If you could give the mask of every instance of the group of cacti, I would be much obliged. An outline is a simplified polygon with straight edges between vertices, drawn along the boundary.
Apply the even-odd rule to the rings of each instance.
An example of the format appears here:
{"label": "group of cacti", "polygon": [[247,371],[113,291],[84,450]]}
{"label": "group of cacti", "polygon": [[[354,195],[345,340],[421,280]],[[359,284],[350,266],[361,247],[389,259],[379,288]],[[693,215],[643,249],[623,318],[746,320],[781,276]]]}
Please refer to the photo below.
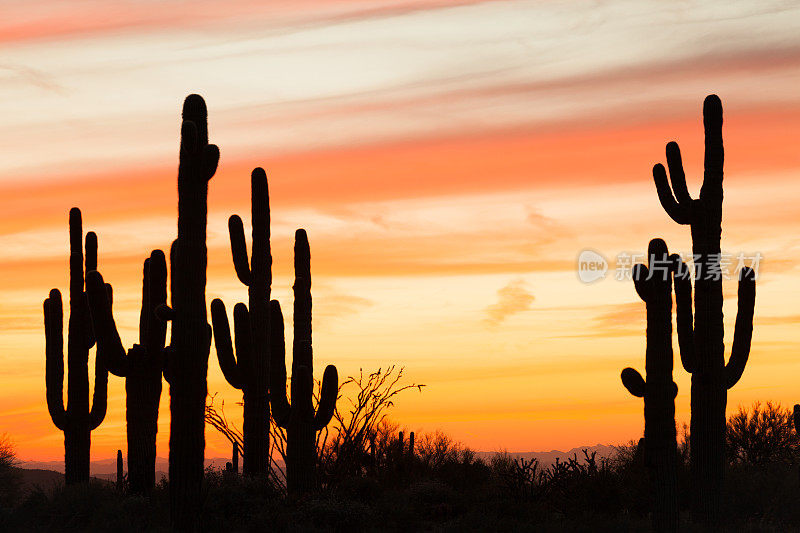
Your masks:
{"label": "group of cacti", "polygon": [[[669,216],[679,224],[691,226],[695,272],[694,277],[677,255],[669,256],[666,243],[658,238],[650,242],[649,253],[650,268],[637,264],[632,273],[637,292],[646,304],[647,319],[646,378],[631,368],[623,369],[621,376],[624,386],[635,396],[644,398],[645,429],[643,442],[645,462],[651,473],[653,488],[653,526],[656,531],[675,531],[678,524],[677,455],[674,399],[677,394],[677,386],[672,380],[673,357],[672,344],[672,282],[674,278],[678,339],[682,366],[692,375],[690,439],[690,465],[693,513],[695,520],[711,528],[719,519],[721,492],[725,466],[725,443],[727,390],[735,385],[743,373],[750,351],[755,294],[755,272],[749,268],[742,268],[739,278],[738,306],[732,350],[727,365],[724,356],[723,332],[721,251],[720,247],[723,191],[722,103],[716,95],[710,95],[704,101],[705,153],[705,173],[699,199],[692,199],[688,192],[678,144],[672,141],[665,147],[671,188],[664,167],[658,163],[652,170],[660,202]],[[694,281],[694,317],[692,306],[692,277]]]}
{"label": "group of cacti", "polygon": [[[81,213],[76,207],[70,211],[70,315],[68,329],[68,402],[63,406],[63,318],[61,293],[55,288],[44,302],[47,403],[54,424],[64,432],[66,483],[88,481],[90,434],[104,419],[107,397],[107,372],[126,378],[128,480],[131,491],[146,493],[155,483],[155,445],[162,373],[170,386],[171,425],[169,447],[170,504],[173,524],[180,529],[197,529],[203,472],[206,383],[212,328],[207,321],[205,293],[207,253],[206,238],[208,182],[217,169],[219,150],[208,141],[206,104],[201,97],[191,94],[184,102],[178,177],[178,235],[170,250],[172,307],[167,307],[167,268],[163,252],[155,249],[144,262],[139,342],[125,352],[112,315],[112,291],[97,270],[97,236],[89,231],[82,251]],[[674,281],[679,349],[683,368],[692,375],[690,456],[694,514],[708,525],[718,520],[724,461],[727,392],[741,377],[749,355],[755,295],[755,274],[747,267],[740,272],[736,326],[730,360],[724,358],[720,247],[723,189],[722,104],[714,94],[704,102],[705,174],[699,200],[689,197],[678,144],[670,142],[666,149],[670,185],[663,165],[655,165],[653,174],[660,202],[674,222],[691,226],[695,275],[658,238],[649,242],[649,267],[638,265],[632,270],[636,291],[647,306],[646,378],[630,367],[622,371],[622,382],[632,395],[644,398],[645,428],[641,444],[654,487],[653,526],[658,531],[674,531],[678,523],[677,455],[672,340],[672,293]],[[252,248],[249,261],[241,218],[234,214],[229,221],[232,257],[238,279],[248,287],[249,305],[235,305],[233,340],[224,303],[218,299],[211,303],[213,332],[220,368],[230,385],[243,391],[243,474],[266,475],[269,469],[269,414],[287,433],[286,470],[288,492],[304,493],[315,487],[316,435],[332,418],[338,393],[337,368],[329,365],[324,372],[318,407],[313,406],[310,250],[304,229],[295,234],[294,326],[291,401],[287,398],[283,315],[278,302],[271,299],[270,207],[266,174],[258,167],[251,174]],[[97,343],[94,398],[89,409],[88,350]],[[238,471],[238,449],[235,445],[230,471]],[[165,346],[167,320],[172,322],[170,346]],[[118,454],[118,484],[122,487],[122,456]],[[692,278],[694,282],[694,312],[692,307]],[[413,455],[413,432],[408,446]]]}
{"label": "group of cacti", "polygon": [[[60,291],[53,289],[44,303],[46,343],[46,383],[48,410],[55,425],[64,432],[66,482],[70,484],[89,480],[90,432],[104,420],[107,400],[107,372],[126,378],[128,481],[131,492],[145,493],[154,487],[157,421],[163,376],[170,385],[169,483],[171,520],[176,529],[194,530],[198,528],[204,461],[204,418],[207,389],[207,375],[212,329],[208,323],[205,298],[207,254],[206,241],[208,182],[216,172],[220,150],[208,142],[207,111],[203,98],[192,94],[184,101],[178,176],[178,235],[170,249],[170,279],[171,307],[167,306],[167,272],[164,252],[155,249],[144,262],[139,342],[125,352],[112,315],[112,290],[97,270],[97,235],[87,233],[83,263],[81,210],[73,208],[70,213],[70,313],[68,332],[68,403],[63,407],[63,315]],[[296,231],[294,328],[291,403],[287,400],[283,318],[278,301],[270,301],[271,265],[267,177],[259,167],[252,172],[252,254],[249,264],[241,219],[232,215],[229,224],[235,272],[249,290],[249,308],[241,303],[234,307],[235,358],[224,304],[218,299],[211,303],[214,334],[220,367],[229,383],[244,392],[243,473],[250,475],[267,475],[270,463],[269,428],[271,403],[274,419],[287,430],[287,485],[290,493],[302,493],[315,488],[316,432],[331,420],[338,394],[338,378],[335,366],[326,367],[318,409],[313,408],[310,254],[306,231]],[[88,358],[96,341],[94,402],[89,410]],[[122,488],[122,457],[119,451],[117,483]],[[167,322],[172,321],[170,346],[165,346]],[[231,467],[238,470],[238,446]]]}

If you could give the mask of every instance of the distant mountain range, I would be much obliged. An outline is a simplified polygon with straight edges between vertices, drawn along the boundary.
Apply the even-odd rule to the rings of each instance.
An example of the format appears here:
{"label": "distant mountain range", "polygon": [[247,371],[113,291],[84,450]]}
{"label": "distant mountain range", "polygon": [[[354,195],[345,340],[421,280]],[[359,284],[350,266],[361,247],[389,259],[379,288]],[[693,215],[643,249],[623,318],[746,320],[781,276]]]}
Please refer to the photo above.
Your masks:
{"label": "distant mountain range", "polygon": [[[556,458],[564,460],[577,454],[578,459],[582,459],[584,448],[590,453],[597,452],[597,458],[614,456],[616,452],[615,447],[599,444],[591,446],[585,446],[577,447],[567,451],[558,450],[535,452],[508,452],[511,457],[516,458],[522,457],[526,459],[536,458],[542,467],[546,467],[554,463]],[[116,473],[116,458],[92,461],[90,465],[92,476],[102,479],[115,479]],[[51,461],[47,462],[33,461],[23,461],[17,466],[22,470],[28,470],[45,471],[63,474],[64,470],[64,461]],[[156,458],[156,480],[168,475],[168,458]],[[207,458],[204,466],[222,470],[230,458]],[[488,460],[498,452],[476,452],[477,457]],[[126,461],[123,468],[127,471]]]}
{"label": "distant mountain range", "polygon": [[[537,452],[506,452],[513,458],[522,458],[529,460],[533,458],[537,459],[541,467],[545,468],[555,463],[556,457],[563,461],[577,455],[578,460],[584,458],[583,450],[587,450],[588,453],[596,452],[596,459],[614,457],[617,452],[616,447],[599,444],[592,446],[583,446],[574,448],[568,451],[561,451],[557,450]],[[499,452],[476,452],[477,456],[484,459],[489,460]]]}

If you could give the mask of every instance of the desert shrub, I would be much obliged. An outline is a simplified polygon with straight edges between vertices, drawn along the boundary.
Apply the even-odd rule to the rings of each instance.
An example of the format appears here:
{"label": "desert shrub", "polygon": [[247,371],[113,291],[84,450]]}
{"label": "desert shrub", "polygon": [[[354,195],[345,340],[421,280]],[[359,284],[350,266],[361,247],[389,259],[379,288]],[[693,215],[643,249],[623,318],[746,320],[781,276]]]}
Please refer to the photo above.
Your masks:
{"label": "desert shrub", "polygon": [[755,465],[763,465],[775,462],[794,464],[800,459],[800,438],[793,429],[792,413],[790,409],[768,402],[764,405],[756,401],[749,410],[740,406],[737,412],[728,418],[726,436],[728,460],[732,463],[747,463]]}
{"label": "desert shrub", "polygon": [[15,504],[20,491],[20,480],[19,475],[16,469],[16,457],[12,441],[8,435],[4,434],[0,436],[0,509],[9,508]]}

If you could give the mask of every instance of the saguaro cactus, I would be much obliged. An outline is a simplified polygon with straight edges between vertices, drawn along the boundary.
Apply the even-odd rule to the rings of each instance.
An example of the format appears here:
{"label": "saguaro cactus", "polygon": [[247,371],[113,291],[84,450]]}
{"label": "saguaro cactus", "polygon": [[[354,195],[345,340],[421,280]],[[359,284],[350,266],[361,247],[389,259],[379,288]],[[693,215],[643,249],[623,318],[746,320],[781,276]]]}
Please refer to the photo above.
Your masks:
{"label": "saguaro cactus", "polygon": [[333,415],[338,394],[338,374],[335,366],[329,364],[324,372],[320,397],[316,413],[313,406],[313,362],[311,332],[311,320],[312,302],[311,293],[310,252],[306,231],[299,229],[295,236],[294,327],[292,372],[291,381],[291,405],[286,397],[286,374],[283,318],[279,303],[273,299],[271,303],[271,377],[270,396],[275,422],[287,430],[287,453],[286,460],[287,490],[293,494],[307,493],[316,487],[316,432],[325,427]]}
{"label": "saguaro cactus", "polygon": [[[90,349],[95,343],[91,325],[84,286],[84,255],[82,249],[82,226],[81,213],[78,208],[71,208],[69,216],[70,250],[70,284],[67,361],[68,371],[67,408],[63,403],[63,380],[64,376],[63,345],[63,314],[61,292],[53,288],[43,305],[46,345],[46,396],[49,413],[56,427],[64,432],[65,452],[65,483],[70,484],[88,481],[90,469],[90,434],[104,419],[107,406],[107,372],[103,364],[96,359],[95,366],[95,385],[91,410],[89,404],[88,358]],[[95,270],[97,266],[97,236],[92,232],[88,232],[85,241],[85,271]]]}
{"label": "saguaro cactus", "polygon": [[200,498],[204,467],[204,416],[207,391],[207,371],[211,337],[211,327],[207,321],[205,293],[207,258],[206,235],[208,182],[215,173],[219,158],[219,149],[214,145],[208,144],[207,111],[205,101],[198,95],[192,94],[184,101],[178,176],[178,238],[173,242],[170,253],[171,271],[170,281],[172,308],[162,305],[155,312],[164,320],[172,320],[171,343],[165,350],[164,376],[170,386],[170,404],[171,418],[169,448],[169,473],[170,511],[173,528],[180,530],[199,530]]}
{"label": "saguaro cactus", "polygon": [[162,250],[154,250],[143,266],[142,303],[139,325],[139,342],[126,353],[119,336],[101,274],[96,271],[87,273],[86,281],[89,305],[101,360],[112,374],[126,378],[126,407],[129,480],[130,490],[134,493],[140,494],[149,492],[155,484],[156,440],[158,415],[162,384],[163,353],[166,334],[166,324],[155,316],[155,309],[166,302],[166,264]]}
{"label": "saguaro cactus", "polygon": [[674,400],[677,393],[677,386],[672,380],[673,362],[672,335],[672,277],[676,264],[669,258],[666,244],[660,239],[653,239],[649,246],[649,256],[650,268],[640,264],[634,267],[633,278],[637,292],[646,305],[647,326],[646,333],[647,342],[645,360],[646,380],[634,368],[625,368],[621,374],[622,383],[632,395],[644,399],[645,426],[643,444],[646,462],[651,475],[653,502],[652,522],[655,531],[676,531],[678,519],[677,484],[677,450]]}
{"label": "saguaro cactus", "polygon": [[685,277],[675,279],[678,338],[682,363],[686,371],[692,374],[691,399],[690,450],[694,516],[697,521],[713,524],[719,518],[720,496],[724,475],[727,390],[735,385],[741,377],[749,356],[755,295],[755,276],[753,270],[744,267],[739,276],[738,308],[732,349],[729,361],[725,364],[723,334],[721,251],[720,247],[723,191],[722,103],[716,95],[710,95],[704,101],[705,154],[703,183],[699,199],[692,199],[688,191],[678,145],[671,141],[665,149],[672,188],[668,183],[666,171],[661,164],[654,165],[653,174],[660,202],[669,216],[679,224],[690,225],[695,263],[694,325],[692,325],[691,280]]}
{"label": "saguaro cactus", "polygon": [[212,301],[211,308],[215,345],[220,366],[228,383],[243,392],[243,474],[248,475],[267,475],[269,467],[269,423],[270,419],[269,392],[270,361],[269,356],[269,305],[272,281],[270,243],[270,216],[267,178],[263,169],[256,167],[251,176],[252,242],[252,258],[248,260],[242,220],[236,214],[229,218],[229,228],[232,255],[237,276],[244,285],[248,286],[249,308],[240,302],[234,309],[234,318],[236,357],[234,357],[229,324],[224,304],[219,298]]}

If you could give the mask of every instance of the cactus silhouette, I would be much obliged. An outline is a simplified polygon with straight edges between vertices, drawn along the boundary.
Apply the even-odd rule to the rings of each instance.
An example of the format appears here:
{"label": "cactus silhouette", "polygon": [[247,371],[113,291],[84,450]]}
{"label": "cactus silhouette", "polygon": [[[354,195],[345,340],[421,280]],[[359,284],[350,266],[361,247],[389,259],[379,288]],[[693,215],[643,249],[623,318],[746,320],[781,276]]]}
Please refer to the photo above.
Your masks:
{"label": "cactus silhouette", "polygon": [[637,292],[646,305],[647,326],[646,333],[647,343],[645,359],[646,380],[634,368],[625,368],[621,374],[622,383],[632,395],[644,399],[645,430],[643,447],[647,466],[651,474],[653,501],[652,523],[655,531],[676,531],[678,519],[677,482],[677,449],[674,400],[677,393],[677,386],[672,380],[673,362],[672,337],[672,278],[679,260],[668,257],[667,245],[660,239],[653,239],[650,243],[648,252],[650,268],[643,265],[635,265],[633,272],[633,278]]}
{"label": "cactus silhouette", "polygon": [[[795,429],[796,434],[800,436],[800,404],[795,404],[793,410],[793,421]],[[800,480],[800,467],[798,467],[798,476]]]}
{"label": "cactus silhouette", "polygon": [[329,364],[324,372],[320,397],[316,413],[313,404],[313,361],[311,335],[311,319],[312,303],[311,292],[310,251],[306,232],[301,229],[296,231],[295,240],[294,327],[292,373],[291,380],[291,405],[286,397],[286,380],[284,324],[279,303],[275,300],[271,301],[271,375],[270,396],[275,422],[287,431],[286,475],[288,492],[296,495],[312,491],[316,486],[316,432],[325,427],[332,418],[338,394],[338,374],[335,366]]}
{"label": "cactus silhouette", "polygon": [[239,469],[239,446],[237,442],[234,442],[232,446],[232,460],[231,465],[233,473],[238,473]]}
{"label": "cactus silhouette", "polygon": [[248,260],[242,220],[236,214],[229,218],[229,229],[233,261],[237,275],[241,282],[248,287],[249,308],[240,302],[234,308],[234,321],[236,354],[234,358],[229,324],[224,303],[219,299],[212,300],[211,309],[215,344],[220,367],[229,384],[243,392],[243,474],[248,475],[267,475],[269,467],[269,423],[270,419],[269,388],[270,361],[269,356],[269,306],[272,281],[270,243],[270,216],[267,178],[263,169],[256,167],[251,176],[252,242],[252,258]]}
{"label": "cactus silhouette", "polygon": [[[95,368],[95,384],[91,409],[89,403],[88,359],[90,348],[95,344],[84,287],[84,254],[82,248],[82,226],[81,213],[78,208],[71,208],[69,215],[70,255],[70,284],[67,358],[68,376],[67,406],[65,410],[63,402],[64,357],[63,352],[63,313],[61,292],[53,288],[43,305],[46,345],[46,394],[48,409],[52,420],[56,427],[64,432],[65,454],[65,484],[71,484],[88,481],[90,470],[90,434],[104,419],[107,406],[107,371],[96,355]],[[92,232],[88,232],[85,241],[85,271],[95,270],[97,265],[97,236]]]}
{"label": "cactus silhouette", "polygon": [[142,298],[139,326],[139,344],[135,344],[126,354],[118,333],[102,275],[95,270],[86,274],[87,295],[100,358],[108,371],[115,375],[126,378],[126,406],[129,483],[131,492],[141,494],[149,492],[155,485],[156,438],[159,406],[162,389],[163,352],[166,334],[166,324],[155,316],[155,309],[166,302],[166,264],[162,250],[154,250],[144,262],[143,271]]}
{"label": "cactus silhouette", "polygon": [[170,496],[170,517],[174,530],[198,530],[205,444],[204,425],[205,402],[207,394],[207,374],[211,337],[211,327],[207,320],[205,293],[207,258],[206,238],[208,182],[216,171],[220,150],[214,145],[208,144],[207,111],[205,101],[194,93],[186,98],[183,106],[178,177],[178,235],[170,250],[170,283],[172,308],[164,305],[158,307],[155,312],[162,320],[172,320],[171,343],[164,351],[164,376],[170,386],[169,492]]}
{"label": "cactus silhouette", "polygon": [[667,144],[666,154],[672,188],[668,183],[666,171],[661,163],[654,166],[653,175],[660,202],[669,216],[679,224],[690,225],[695,263],[694,325],[692,315],[691,280],[686,277],[675,278],[676,307],[678,338],[682,363],[686,371],[692,374],[691,399],[690,448],[694,520],[708,524],[716,523],[720,510],[720,495],[724,475],[727,390],[735,385],[741,377],[749,356],[755,295],[755,276],[753,270],[744,267],[739,276],[738,307],[732,350],[729,361],[725,364],[723,336],[721,253],[720,247],[723,192],[723,176],[722,103],[716,95],[710,95],[705,100],[703,109],[705,136],[704,177],[699,199],[692,199],[687,188],[679,147],[674,141]]}
{"label": "cactus silhouette", "polygon": [[116,487],[119,492],[123,491],[124,474],[123,473],[123,459],[121,450],[118,450],[116,458]]}

